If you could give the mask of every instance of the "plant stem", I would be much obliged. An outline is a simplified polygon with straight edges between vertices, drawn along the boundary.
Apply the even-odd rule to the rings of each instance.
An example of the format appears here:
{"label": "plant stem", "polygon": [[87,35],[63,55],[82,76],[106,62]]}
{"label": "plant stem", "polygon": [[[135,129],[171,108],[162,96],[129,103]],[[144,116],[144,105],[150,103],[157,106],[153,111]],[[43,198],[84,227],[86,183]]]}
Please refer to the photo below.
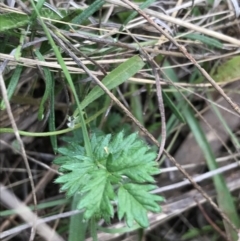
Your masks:
{"label": "plant stem", "polygon": [[90,141],[87,130],[86,124],[84,119],[82,110],[76,91],[70,74],[58,48],[55,43],[51,35],[49,30],[42,19],[41,18],[38,10],[33,0],[30,0],[33,7],[36,12],[38,17],[40,17],[38,19],[43,28],[44,31],[48,39],[57,58],[60,65],[62,66],[63,70],[64,73],[69,85],[70,86],[77,104],[77,106],[79,110],[79,115],[82,126],[82,129],[83,135],[86,151],[89,156],[92,156],[91,146]]}
{"label": "plant stem", "polygon": [[93,239],[93,241],[98,241],[97,233],[97,229],[96,220],[93,218],[91,218],[90,223],[90,229],[91,235]]}

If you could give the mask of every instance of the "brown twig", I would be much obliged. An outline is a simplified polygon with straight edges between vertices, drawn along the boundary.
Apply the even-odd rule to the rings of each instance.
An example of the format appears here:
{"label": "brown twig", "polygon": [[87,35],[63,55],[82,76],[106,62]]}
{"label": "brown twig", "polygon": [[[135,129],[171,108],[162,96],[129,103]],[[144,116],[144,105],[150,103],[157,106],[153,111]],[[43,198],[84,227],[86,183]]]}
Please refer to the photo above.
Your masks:
{"label": "brown twig", "polygon": [[[35,188],[35,192],[37,193],[45,188],[45,187],[52,178],[57,174],[59,174],[59,172],[57,170],[58,168],[59,167],[53,164],[41,179],[38,183]],[[5,222],[1,223],[0,229],[0,233],[8,227],[12,221],[16,218],[16,214],[14,214],[10,216],[9,217]],[[26,198],[24,201],[24,204],[28,204],[32,199],[33,198],[33,194],[31,192]]]}
{"label": "brown twig", "polygon": [[169,153],[164,150],[164,153],[169,159],[180,171],[191,183],[195,189],[197,189],[202,195],[210,204],[222,217],[232,228],[232,229],[238,233],[239,231],[237,228],[229,219],[216,204],[207,194],[191,177],[182,167]]}
{"label": "brown twig", "polygon": [[[27,171],[30,183],[32,190],[33,198],[35,213],[37,213],[37,200],[35,191],[35,187],[34,183],[33,178],[26,154],[24,144],[21,138],[15,121],[8,98],[7,92],[5,84],[2,73],[0,70],[0,87],[3,99],[5,103],[6,108],[12,127],[14,131],[15,136],[19,144],[22,155]],[[32,229],[31,236],[34,236],[35,230],[34,224]]]}
{"label": "brown twig", "polygon": [[[2,203],[3,203],[12,209],[14,209],[23,220],[29,223],[31,223],[31,225],[37,221],[41,221],[41,219],[35,214],[23,203],[12,193],[8,191],[6,187],[0,184],[0,194],[1,192],[0,199]],[[42,236],[45,240],[50,241],[64,241],[64,239],[54,230],[50,228],[47,224],[43,223],[36,225],[36,230],[40,236]]]}
{"label": "brown twig", "polygon": [[[227,36],[221,33],[213,31],[213,30],[198,26],[187,21],[183,21],[182,19],[178,18],[174,18],[168,15],[149,9],[144,9],[144,11],[140,10],[141,12],[146,13],[153,17],[158,18],[171,23],[182,26],[189,29],[193,30],[220,40],[222,40],[235,45],[239,47],[240,45],[240,40],[229,36]],[[139,8],[134,4],[127,2],[123,0],[106,0],[107,2],[124,7],[129,8],[134,8],[137,12]],[[141,15],[145,18],[142,14]]]}
{"label": "brown twig", "polygon": [[205,211],[200,202],[196,199],[195,200],[196,202],[203,215],[207,221],[213,228],[214,229],[222,236],[225,240],[230,241],[224,232],[222,232],[222,231],[213,221],[208,215]]}
{"label": "brown twig", "polygon": [[[132,3],[128,0],[123,0],[123,1],[135,10],[141,15],[158,30],[174,44],[178,47],[181,52],[196,66],[200,71],[210,82],[222,95],[228,102],[239,115],[240,115],[240,108],[234,103],[231,100],[224,92],[221,87],[218,86],[205,70],[201,68],[201,67],[196,61],[187,51],[184,47],[178,44],[174,38],[173,38],[160,27],[151,19],[140,9],[134,4]],[[238,229],[237,228],[222,211],[213,201],[202,189],[197,183],[193,181],[189,174],[182,168],[180,164],[178,164],[174,158],[164,150],[165,156],[166,154],[170,161],[174,163],[177,167],[192,184],[209,202],[213,207],[232,228],[232,229],[238,233]],[[159,144],[156,139],[155,144],[159,145]]]}
{"label": "brown twig", "polygon": [[[159,147],[161,146],[156,139],[147,130],[132,114],[101,82],[96,76],[92,74],[90,70],[85,66],[77,56],[66,47],[63,41],[50,30],[49,30],[52,36],[58,44],[69,56],[73,58],[73,59],[79,67],[83,68],[86,73],[93,79],[96,81],[96,82],[104,91],[124,112],[154,143]],[[234,103],[227,97],[223,91],[211,78],[200,66],[189,54],[185,48],[177,43],[171,36],[166,33],[156,24],[150,19],[148,17],[146,14],[133,4],[127,0],[122,0],[138,12],[143,16],[156,28],[173,42],[180,50],[183,54],[187,56],[194,65],[199,68],[200,71],[211,83],[212,81],[214,86],[218,91],[219,87],[224,94],[226,99],[236,111],[239,111],[238,114],[240,113],[238,106]],[[198,184],[194,182],[188,173],[182,168],[180,164],[178,164],[174,158],[164,150],[165,155],[169,158],[182,173],[191,183],[209,202],[213,206],[216,211],[218,211],[223,218],[237,233],[238,231],[237,229],[226,216],[212,200],[202,189]]]}
{"label": "brown twig", "polygon": [[[149,61],[151,66],[153,70],[154,75],[156,78],[156,90],[158,103],[158,107],[160,112],[161,118],[161,141],[158,153],[156,160],[157,161],[159,160],[163,152],[165,146],[167,134],[166,133],[166,120],[164,106],[162,94],[162,90],[160,82],[160,78],[159,74],[157,70],[158,67],[156,62],[153,60],[151,61]],[[150,56],[146,53],[147,58],[149,59]]]}
{"label": "brown twig", "polygon": [[202,74],[223,97],[230,105],[239,115],[240,117],[240,107],[235,103],[227,96],[223,90],[212,78],[198,63],[188,52],[185,47],[179,44],[178,43],[172,36],[165,31],[150,18],[145,12],[140,9],[134,4],[132,3],[128,0],[123,0],[123,1],[135,10],[141,15],[154,27],[162,34],[167,38],[184,54],[197,68]]}
{"label": "brown twig", "polygon": [[164,105],[163,101],[161,84],[160,79],[159,73],[157,69],[160,69],[158,65],[152,57],[143,49],[141,47],[139,43],[135,37],[131,35],[132,34],[128,31],[129,33],[135,41],[139,46],[139,49],[143,56],[146,58],[150,65],[154,74],[156,81],[156,89],[158,104],[158,108],[160,113],[161,119],[161,141],[158,153],[156,160],[157,161],[159,160],[163,152],[165,146],[167,134],[166,133],[166,122]]}
{"label": "brown twig", "polygon": [[[132,121],[153,141],[154,145],[155,144],[159,147],[160,147],[160,143],[156,140],[152,134],[148,132],[148,131],[132,114],[108,89],[97,77],[93,75],[89,69],[83,64],[79,58],[67,48],[62,40],[58,37],[50,30],[49,30],[52,36],[58,44],[64,51],[68,55],[73,58],[73,59],[79,67],[83,68],[84,70],[91,78],[95,80],[95,81],[111,99],[115,102]],[[237,233],[239,231],[236,227],[214,202],[212,200],[207,194],[191,177],[182,167],[180,164],[178,164],[174,158],[164,150],[165,155],[169,158],[169,159],[181,172],[190,182],[208,201],[213,207],[222,217]]]}

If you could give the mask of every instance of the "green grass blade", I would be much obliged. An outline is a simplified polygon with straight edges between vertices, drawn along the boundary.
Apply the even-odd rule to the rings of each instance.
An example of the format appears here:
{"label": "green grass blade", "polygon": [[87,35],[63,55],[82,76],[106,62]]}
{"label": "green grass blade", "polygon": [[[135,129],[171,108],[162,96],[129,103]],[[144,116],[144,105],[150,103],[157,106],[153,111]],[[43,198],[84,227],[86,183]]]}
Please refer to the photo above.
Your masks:
{"label": "green grass blade", "polygon": [[48,40],[51,45],[54,52],[56,56],[58,61],[62,68],[64,74],[73,93],[73,95],[77,104],[78,107],[80,120],[82,125],[82,129],[84,140],[86,151],[90,157],[92,154],[90,140],[88,134],[87,129],[84,118],[81,106],[77,95],[76,90],[74,85],[70,74],[64,61],[60,52],[51,35],[47,27],[41,18],[38,10],[33,0],[30,0],[33,7],[36,12],[40,22],[42,26]]}
{"label": "green grass blade", "polygon": [[[141,124],[144,124],[144,120],[143,113],[141,97],[140,95],[132,95],[131,98],[131,109],[133,114],[138,120]],[[133,84],[129,87],[131,88],[131,92],[133,93],[137,91],[137,86],[134,84]]]}
{"label": "green grass blade", "polygon": [[[138,55],[132,57],[123,63],[121,64],[105,77],[102,81],[103,84],[110,90],[118,86],[127,80],[135,74],[144,66],[144,62],[143,61]],[[83,109],[95,100],[104,94],[104,92],[99,86],[95,86],[86,97],[82,102],[81,105]]]}
{"label": "green grass blade", "polygon": [[[45,83],[45,89],[44,94],[41,100],[38,113],[38,119],[41,120],[44,118],[44,107],[45,103],[49,98],[52,89],[53,83],[52,76],[50,71],[48,67],[42,67],[44,73]],[[45,60],[41,53],[37,49],[33,51],[37,57],[40,61],[45,61]]]}
{"label": "green grass blade", "polygon": [[[69,203],[69,199],[60,199],[58,200],[57,200],[41,203],[37,205],[37,210],[41,210],[44,209],[58,206],[67,204]],[[0,217],[11,216],[9,215],[17,214],[16,210],[15,209],[12,209],[8,210],[0,211]],[[31,205],[27,207],[31,210],[34,210],[34,205]]]}
{"label": "green grass blade", "polygon": [[183,116],[180,112],[176,106],[171,100],[166,92],[163,91],[162,94],[163,92],[163,97],[164,101],[172,111],[179,120],[183,123],[185,123],[185,120]]}
{"label": "green grass blade", "polygon": [[40,11],[44,4],[46,0],[38,0],[36,6],[36,7],[38,10],[39,11]]}
{"label": "green grass blade", "polygon": [[[64,16],[61,20],[61,22],[53,22],[52,24],[57,28],[62,30],[66,30],[69,29],[70,23],[71,23],[73,18],[74,18],[78,15],[83,12],[82,9],[74,9],[74,12],[69,12],[71,13],[64,14]],[[46,53],[51,50],[51,45],[46,41],[44,42],[43,42],[40,48],[40,52],[45,54]],[[45,11],[47,10],[43,9],[42,8],[41,14],[42,16],[50,18],[56,19],[56,16],[52,16],[52,13],[54,12],[49,13],[48,16],[44,16],[46,15]]]}
{"label": "green grass blade", "polygon": [[[53,80],[52,83],[50,94],[50,113],[48,123],[50,132],[52,132],[56,131],[55,122],[55,110],[54,106],[55,102],[55,83]],[[56,151],[58,147],[57,144],[57,136],[55,135],[51,136],[50,137],[51,143],[54,151],[56,155]]]}
{"label": "green grass blade", "polygon": [[[124,20],[123,26],[126,26],[128,23],[129,22],[137,16],[139,14],[135,11],[131,13],[125,21]],[[157,0],[147,0],[144,2],[140,5],[139,4],[139,8],[143,10],[144,9],[148,7],[154,2]]]}
{"label": "green grass blade", "polygon": [[[86,152],[88,156],[92,156],[92,150],[90,141],[87,130],[86,123],[84,118],[83,113],[79,100],[77,93],[70,74],[64,61],[62,57],[60,52],[57,47],[47,27],[41,18],[39,12],[34,3],[33,0],[31,0],[31,3],[33,7],[37,14],[39,20],[48,39],[49,43],[50,43],[55,54],[58,60],[58,61],[62,68],[64,74],[72,91],[74,97],[78,107],[80,120],[82,126],[82,130],[84,141]],[[79,220],[81,221],[81,225],[83,225],[83,220]],[[77,196],[74,197],[77,198]]]}
{"label": "green grass blade", "polygon": [[93,1],[93,3],[79,15],[74,18],[73,17],[72,23],[76,24],[80,24],[85,20],[89,18],[91,16],[98,10],[101,8],[105,1],[106,0],[95,0],[97,1]]}
{"label": "green grass blade", "polygon": [[[168,89],[174,92],[171,94],[167,94],[168,98],[164,98],[166,97],[165,93],[167,92],[163,91],[163,97],[166,102],[173,113],[170,117],[167,122],[167,133],[169,133],[172,129],[175,124],[178,123],[178,120],[185,123],[185,120],[182,114],[182,110],[184,107],[184,106],[181,101],[182,100],[182,96],[176,88],[172,86],[169,86]],[[169,81],[176,82],[178,82],[178,77],[172,68],[166,68],[168,69],[163,69],[163,73],[165,78]],[[169,67],[170,65],[171,64],[167,61],[164,61],[163,67]],[[177,103],[177,104],[172,102],[171,99],[172,97],[176,99]]]}
{"label": "green grass blade", "polygon": [[221,122],[222,125],[224,129],[225,129],[229,136],[237,151],[238,150],[240,149],[240,144],[237,137],[236,136],[228,125],[224,118],[224,117],[220,112],[218,108],[213,104],[212,103],[214,103],[214,99],[213,101],[211,97],[208,93],[208,99],[212,100],[211,106],[211,107]]}
{"label": "green grass blade", "polygon": [[[56,135],[61,135],[66,133],[71,132],[74,130],[82,127],[81,123],[74,125],[74,128],[67,128],[62,130],[50,132],[31,132],[23,131],[19,130],[19,134],[22,136],[42,137],[44,137]],[[93,121],[99,116],[104,113],[107,109],[107,107],[105,107],[103,108],[90,117],[86,119],[85,123],[87,124],[92,122]],[[0,133],[14,133],[14,130],[11,128],[0,128]]]}
{"label": "green grass blade", "polygon": [[67,14],[61,19],[61,22],[63,22],[67,24],[59,23],[53,23],[56,28],[61,29],[67,29],[68,23],[72,23],[73,19],[77,17],[76,16],[80,15],[83,11],[82,9],[74,9],[74,11]]}
{"label": "green grass blade", "polygon": [[[216,189],[217,195],[218,204],[221,209],[228,217],[231,221],[233,223],[238,227],[240,227],[240,222],[234,202],[231,194],[222,175],[218,173],[218,175],[213,176],[213,181]],[[191,110],[189,108],[185,108],[183,111],[186,120],[196,140],[204,155],[209,170],[214,170],[218,168],[217,162],[215,157],[207,140],[205,135],[202,130],[199,124]],[[227,233],[230,234],[232,240],[237,240],[237,234],[226,222],[225,227]]]}
{"label": "green grass blade", "polygon": [[206,36],[200,34],[190,33],[192,34],[188,34],[184,36],[181,37],[184,38],[185,38],[193,40],[197,40],[211,47],[214,47],[222,49],[223,45],[219,40]]}
{"label": "green grass blade", "polygon": [[[37,10],[39,11],[37,12],[40,12],[42,7],[43,7],[43,6],[45,2],[45,0],[38,0],[36,5],[35,5]],[[31,20],[34,21],[32,20],[36,19],[37,15],[36,11],[33,11],[32,13]]]}
{"label": "green grass blade", "polygon": [[[18,83],[21,73],[23,69],[23,66],[17,65],[16,69],[15,69],[11,78],[9,84],[7,88],[7,93],[9,101],[10,100],[12,96],[13,95]],[[5,102],[2,100],[0,104],[0,108],[1,110],[5,109]]]}
{"label": "green grass blade", "polygon": [[[207,140],[200,126],[192,112],[189,108],[181,107],[181,113],[183,113],[184,117],[190,128],[199,146],[203,152],[207,165],[210,170],[215,170],[218,166],[216,162],[215,157]],[[236,210],[232,196],[227,187],[224,179],[222,175],[217,175],[213,177],[214,184],[217,192],[217,198],[219,206],[221,209],[238,228],[240,225],[240,221],[238,216]],[[233,240],[237,240],[236,238],[236,234],[226,223],[226,232],[229,233]],[[176,92],[174,95],[176,99],[180,101],[184,97],[182,97],[181,93]]]}
{"label": "green grass blade", "polygon": [[16,28],[21,27],[28,24],[30,19],[30,17],[24,14],[14,13],[9,13],[5,14],[0,14],[0,32],[1,32],[12,29]]}

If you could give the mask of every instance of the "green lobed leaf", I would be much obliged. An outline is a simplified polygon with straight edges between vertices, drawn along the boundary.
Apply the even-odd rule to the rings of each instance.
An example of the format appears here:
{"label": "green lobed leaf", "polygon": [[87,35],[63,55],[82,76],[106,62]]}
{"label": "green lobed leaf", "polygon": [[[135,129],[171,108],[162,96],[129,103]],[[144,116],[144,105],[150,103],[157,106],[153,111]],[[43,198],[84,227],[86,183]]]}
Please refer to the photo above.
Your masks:
{"label": "green lobed leaf", "polygon": [[87,161],[83,162],[77,161],[79,162],[65,164],[61,166],[61,170],[66,172],[67,171],[72,171],[67,173],[66,173],[55,180],[55,183],[62,183],[63,185],[61,188],[62,191],[67,191],[67,196],[69,197],[74,195],[75,193],[80,192],[85,185],[86,181],[90,178],[88,173],[93,170],[97,168],[96,167],[93,163],[94,162]]}
{"label": "green lobed leaf", "polygon": [[83,155],[85,154],[85,151],[83,147],[78,143],[71,142],[73,143],[70,144],[66,147],[64,147],[58,148],[58,152],[63,155],[70,156]]}
{"label": "green lobed leaf", "polygon": [[134,133],[124,138],[124,132],[122,131],[119,133],[118,133],[112,141],[110,147],[109,145],[110,152],[115,153],[120,152],[118,151],[124,150],[125,145],[126,146],[129,147],[134,143],[138,136],[138,134],[136,133]]}
{"label": "green lobed leaf", "polygon": [[[158,174],[159,170],[155,161],[156,155],[141,139],[140,141],[137,133],[124,137],[123,131],[113,137],[110,134],[106,135],[101,134],[99,135],[93,134],[90,141],[93,156],[89,157],[82,147],[77,143],[70,143],[67,147],[58,149],[61,153],[67,156],[57,158],[55,162],[60,164],[60,169],[64,174],[56,179],[56,183],[62,184],[61,190],[67,192],[67,196],[73,196],[75,192],[82,195],[77,207],[84,210],[84,218],[88,220],[94,218],[104,218],[107,223],[114,215],[112,201],[116,201],[118,205],[120,220],[124,216],[129,226],[135,221],[140,225],[144,227],[148,224],[147,217],[147,211],[151,211],[156,212],[160,209],[156,201],[162,201],[164,198],[148,193],[156,186],[152,185],[143,185],[147,182],[154,183],[154,179],[152,175]],[[132,206],[134,206],[133,210],[129,213]],[[128,206],[124,207],[126,201]]]}
{"label": "green lobed leaf", "polygon": [[71,161],[71,158],[67,156],[62,156],[58,157],[54,159],[54,163],[57,165],[62,165],[66,163]]}
{"label": "green lobed leaf", "polygon": [[139,183],[148,182],[154,182],[154,178],[151,176],[154,175],[159,174],[159,170],[155,161],[154,161],[156,157],[156,153],[152,151],[143,141],[135,139],[138,137],[136,133],[130,135],[124,139],[123,136],[125,135],[121,132],[113,139],[108,148],[110,153],[112,153],[112,157],[110,157],[106,165],[107,169],[111,172],[115,174],[122,175],[126,176],[134,181],[141,182]]}
{"label": "green lobed leaf", "polygon": [[118,200],[119,204],[118,211],[118,216],[120,220],[125,217],[128,227],[132,227],[135,220],[141,227],[148,227],[149,223],[148,222],[147,211],[149,210],[154,212],[158,212],[161,210],[159,206],[156,201],[163,201],[162,197],[148,193],[156,187],[153,185],[145,185],[133,184],[129,183],[123,185],[119,188],[118,195]]}
{"label": "green lobed leaf", "polygon": [[138,146],[140,148],[132,148],[131,151],[126,152],[122,150],[122,154],[118,156],[115,160],[113,158],[108,161],[107,166],[108,170],[116,174],[124,175],[131,179],[132,181],[141,182],[139,183],[148,182],[154,182],[154,178],[151,176],[154,175],[159,174],[159,170],[155,161],[153,160],[157,157],[155,153],[146,153],[149,149],[148,147]]}
{"label": "green lobed leaf", "polygon": [[109,174],[104,170],[102,169],[97,172],[92,173],[90,180],[88,181],[82,190],[83,193],[86,193],[80,201],[79,205],[78,206],[79,209],[85,209],[84,216],[86,219],[90,219],[93,216],[104,217],[104,219],[108,222],[110,222],[110,218],[113,217],[114,212],[113,209],[112,205],[110,201],[114,199],[115,195],[114,191],[109,179]]}
{"label": "green lobed leaf", "polygon": [[111,139],[111,135],[110,134],[106,135],[107,136],[97,138],[96,135],[93,135],[93,137],[91,139],[92,148],[95,159],[100,161],[101,160],[107,156],[107,148]]}

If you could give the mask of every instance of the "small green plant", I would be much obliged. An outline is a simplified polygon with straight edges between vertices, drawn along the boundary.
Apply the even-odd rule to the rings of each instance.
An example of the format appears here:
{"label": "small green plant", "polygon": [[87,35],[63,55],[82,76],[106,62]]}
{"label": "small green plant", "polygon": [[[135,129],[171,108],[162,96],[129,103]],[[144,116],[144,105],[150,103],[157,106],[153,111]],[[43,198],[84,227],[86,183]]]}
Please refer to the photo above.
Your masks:
{"label": "small green plant", "polygon": [[88,155],[85,148],[78,143],[70,141],[68,146],[58,149],[58,152],[63,155],[55,159],[55,163],[60,165],[60,171],[64,174],[57,178],[55,182],[61,184],[61,190],[66,192],[68,197],[74,196],[76,193],[80,193],[81,197],[77,206],[77,208],[84,211],[84,218],[87,220],[91,219],[98,220],[102,217],[108,224],[114,215],[114,211],[113,206],[116,205],[119,220],[124,219],[129,227],[133,225],[134,221],[142,227],[148,227],[147,211],[160,212],[160,207],[157,201],[164,201],[162,197],[149,193],[155,188],[153,175],[158,174],[159,170],[155,161],[156,155],[138,136],[136,132],[124,138],[124,133],[121,132],[113,137],[111,134],[98,136],[94,133],[90,140],[92,151],[92,156]]}

